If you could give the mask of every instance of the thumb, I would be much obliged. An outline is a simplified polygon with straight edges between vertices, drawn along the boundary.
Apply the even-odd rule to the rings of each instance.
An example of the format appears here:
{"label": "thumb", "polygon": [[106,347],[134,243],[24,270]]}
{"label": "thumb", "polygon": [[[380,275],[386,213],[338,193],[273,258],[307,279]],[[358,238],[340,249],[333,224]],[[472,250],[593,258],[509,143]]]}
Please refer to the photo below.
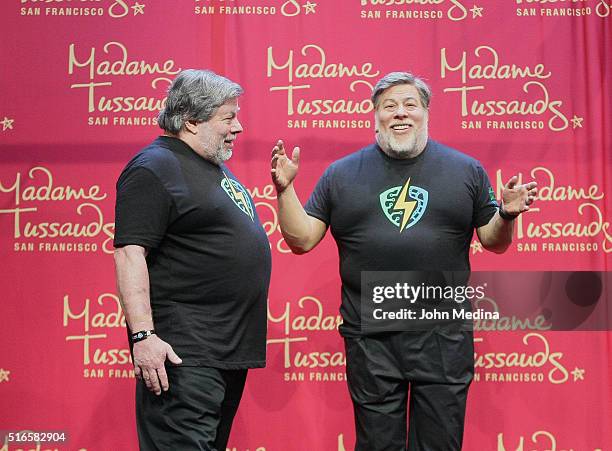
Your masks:
{"label": "thumb", "polygon": [[172,363],[176,364],[180,364],[182,363],[182,359],[175,353],[170,345],[168,345],[167,356],[168,360]]}
{"label": "thumb", "polygon": [[292,155],[292,162],[297,166],[299,166],[300,154],[300,149],[299,147],[295,147],[293,150]]}

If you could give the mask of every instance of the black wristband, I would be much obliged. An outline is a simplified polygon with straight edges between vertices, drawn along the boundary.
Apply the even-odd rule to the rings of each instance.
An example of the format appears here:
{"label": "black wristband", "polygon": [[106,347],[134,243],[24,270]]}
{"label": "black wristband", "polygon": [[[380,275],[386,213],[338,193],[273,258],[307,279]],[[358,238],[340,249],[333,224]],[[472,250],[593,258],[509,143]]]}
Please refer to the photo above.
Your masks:
{"label": "black wristband", "polygon": [[144,340],[155,333],[155,331],[153,330],[142,330],[144,331],[139,331],[131,335],[132,340],[133,344]]}
{"label": "black wristband", "polygon": [[509,221],[511,221],[517,218],[518,216],[518,214],[514,215],[508,213],[502,208],[504,207],[500,205],[498,212],[499,212],[499,216],[503,219]]}

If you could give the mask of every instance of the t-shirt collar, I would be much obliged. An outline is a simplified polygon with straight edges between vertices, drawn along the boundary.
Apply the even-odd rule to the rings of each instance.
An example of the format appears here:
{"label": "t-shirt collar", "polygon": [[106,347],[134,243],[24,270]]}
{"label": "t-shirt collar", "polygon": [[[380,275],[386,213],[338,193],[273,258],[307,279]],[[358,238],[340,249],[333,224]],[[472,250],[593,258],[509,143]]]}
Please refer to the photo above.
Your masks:
{"label": "t-shirt collar", "polygon": [[400,159],[391,157],[384,152],[378,144],[378,142],[374,143],[374,146],[377,151],[385,160],[397,165],[412,165],[422,160],[426,153],[430,152],[430,150],[435,144],[429,137],[424,150],[420,154],[415,157],[406,159]]}
{"label": "t-shirt collar", "polygon": [[155,142],[159,145],[177,153],[188,156],[207,163],[215,167],[219,168],[223,168],[223,164],[221,165],[217,165],[204,158],[193,150],[187,143],[180,139],[176,137],[165,135],[159,135]]}

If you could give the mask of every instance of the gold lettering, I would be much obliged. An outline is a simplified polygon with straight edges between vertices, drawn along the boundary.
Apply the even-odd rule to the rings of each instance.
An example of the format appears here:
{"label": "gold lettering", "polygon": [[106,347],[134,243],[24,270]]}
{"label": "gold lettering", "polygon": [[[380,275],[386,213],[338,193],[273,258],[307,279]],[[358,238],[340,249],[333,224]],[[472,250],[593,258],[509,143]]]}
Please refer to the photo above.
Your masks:
{"label": "gold lettering", "polygon": [[[532,338],[544,345],[544,350],[531,354],[515,352],[508,353],[504,352],[497,352],[478,354],[476,351],[474,355],[475,361],[475,367],[484,369],[499,368],[510,368],[514,367],[525,368],[540,368],[548,364],[552,366],[548,373],[548,378],[551,383],[556,384],[560,384],[566,382],[569,377],[569,373],[560,361],[564,354],[560,352],[551,352],[547,338],[541,334],[534,331],[523,336],[523,344],[529,346]],[[474,342],[482,342],[485,338],[477,337]]]}
{"label": "gold lettering", "polygon": [[114,4],[110,5],[109,10],[108,10],[110,17],[117,18],[121,18],[126,16],[129,12],[129,8],[127,4],[126,4],[124,0],[114,0]]}
{"label": "gold lettering", "polygon": [[[591,185],[587,188],[575,188],[570,185],[555,186],[555,178],[553,172],[545,167],[539,166],[531,169],[531,175],[534,179],[538,179],[538,202],[547,201],[585,200],[600,200],[604,198],[604,193],[599,191],[599,186],[595,184]],[[541,174],[547,178],[543,182]]]}
{"label": "gold lettering", "polygon": [[63,313],[63,326],[67,328],[69,320],[74,320],[83,318],[84,331],[87,332],[89,331],[89,310],[90,300],[88,299],[85,300],[85,304],[82,312],[77,315],[73,314],[70,308],[69,296],[65,295],[63,300],[64,304]]}
{"label": "gold lettering", "polygon": [[596,8],[596,14],[600,17],[604,18],[610,16],[611,11],[612,7],[609,3],[608,5],[608,0],[600,0]]}
{"label": "gold lettering", "polygon": [[288,0],[283,3],[283,4],[281,8],[281,12],[284,16],[288,17],[292,17],[300,14],[301,9],[301,5],[296,1],[298,0]]}
{"label": "gold lettering", "polygon": [[85,62],[81,63],[77,60],[74,49],[76,44],[72,43],[69,48],[68,74],[72,75],[74,70],[74,66],[81,68],[84,67],[89,66],[89,78],[93,81],[94,75],[95,48],[92,47],[90,52],[89,57]]}

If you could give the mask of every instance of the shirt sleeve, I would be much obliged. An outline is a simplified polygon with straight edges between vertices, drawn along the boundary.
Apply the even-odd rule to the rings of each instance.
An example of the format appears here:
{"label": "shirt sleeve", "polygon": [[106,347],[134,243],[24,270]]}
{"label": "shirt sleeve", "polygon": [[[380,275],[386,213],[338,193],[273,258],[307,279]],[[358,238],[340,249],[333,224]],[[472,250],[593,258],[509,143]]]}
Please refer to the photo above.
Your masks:
{"label": "shirt sleeve", "polygon": [[152,172],[145,168],[139,167],[124,172],[120,177],[117,183],[117,193],[115,211],[115,229],[114,244],[115,248],[130,245],[139,245],[148,249],[157,247],[165,235],[169,223],[171,211],[173,204],[172,199],[160,180]]}
{"label": "shirt sleeve", "polygon": [[478,228],[487,224],[496,212],[498,208],[498,204],[495,198],[495,194],[487,174],[479,163],[476,167],[476,186],[473,213],[473,227]]}
{"label": "shirt sleeve", "polygon": [[307,214],[316,218],[324,222],[325,224],[330,225],[331,219],[331,193],[330,189],[331,181],[331,171],[329,167],[320,178],[304,208]]}

